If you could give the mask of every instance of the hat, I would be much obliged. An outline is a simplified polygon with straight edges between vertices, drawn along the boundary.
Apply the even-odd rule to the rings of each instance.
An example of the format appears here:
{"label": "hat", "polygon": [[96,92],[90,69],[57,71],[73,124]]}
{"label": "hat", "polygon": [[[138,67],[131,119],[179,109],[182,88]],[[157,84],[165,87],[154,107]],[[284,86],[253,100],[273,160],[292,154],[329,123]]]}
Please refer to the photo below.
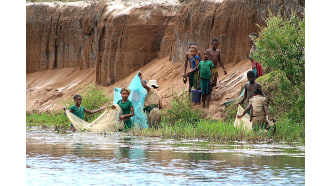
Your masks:
{"label": "hat", "polygon": [[159,86],[156,81],[157,80],[149,80],[148,85],[150,87],[158,88]]}

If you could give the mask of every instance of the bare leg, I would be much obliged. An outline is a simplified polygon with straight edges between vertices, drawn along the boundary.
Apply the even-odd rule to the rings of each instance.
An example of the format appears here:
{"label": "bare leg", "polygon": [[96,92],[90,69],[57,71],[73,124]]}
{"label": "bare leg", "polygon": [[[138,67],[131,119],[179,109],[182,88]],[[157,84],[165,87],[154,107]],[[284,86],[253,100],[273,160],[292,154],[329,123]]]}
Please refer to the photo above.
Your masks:
{"label": "bare leg", "polygon": [[72,126],[70,126],[70,131],[71,129],[73,133],[74,132],[77,130]]}
{"label": "bare leg", "polygon": [[205,108],[205,104],[206,98],[207,95],[202,95],[202,98],[203,106],[201,107]]}
{"label": "bare leg", "polygon": [[206,96],[206,108],[209,108],[210,94],[204,96]]}
{"label": "bare leg", "polygon": [[191,87],[189,85],[188,94],[189,100],[191,100]]}

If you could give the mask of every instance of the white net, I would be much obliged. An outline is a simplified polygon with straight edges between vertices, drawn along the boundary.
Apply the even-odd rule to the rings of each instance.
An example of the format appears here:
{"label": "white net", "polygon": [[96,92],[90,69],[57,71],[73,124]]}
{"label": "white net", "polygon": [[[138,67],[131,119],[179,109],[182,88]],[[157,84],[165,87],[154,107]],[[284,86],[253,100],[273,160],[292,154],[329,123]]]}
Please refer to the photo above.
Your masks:
{"label": "white net", "polygon": [[111,132],[116,131],[119,129],[123,129],[124,127],[124,122],[119,120],[119,116],[123,113],[119,105],[115,104],[115,109],[105,110],[97,119],[90,123],[87,122],[71,113],[68,108],[65,112],[67,116],[77,131],[82,131],[103,132],[107,132],[107,133]]}
{"label": "white net", "polygon": [[[250,122],[250,118],[249,114],[245,114],[242,118],[237,118],[237,116],[234,123],[234,127],[238,127],[237,128],[241,127],[248,130],[249,132],[252,128],[252,122]],[[241,115],[244,111],[244,109],[239,105],[237,110],[237,114]]]}

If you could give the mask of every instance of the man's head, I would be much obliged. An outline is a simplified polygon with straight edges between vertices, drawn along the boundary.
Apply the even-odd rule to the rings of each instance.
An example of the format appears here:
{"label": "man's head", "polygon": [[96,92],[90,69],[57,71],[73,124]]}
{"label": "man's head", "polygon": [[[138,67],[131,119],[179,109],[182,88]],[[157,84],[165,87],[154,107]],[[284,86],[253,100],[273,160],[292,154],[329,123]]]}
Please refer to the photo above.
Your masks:
{"label": "man's head", "polygon": [[207,61],[209,58],[209,53],[206,49],[203,53],[203,57],[204,61]]}
{"label": "man's head", "polygon": [[255,95],[262,95],[262,92],[260,88],[257,88],[254,92]]}
{"label": "man's head", "polygon": [[82,101],[82,96],[78,94],[73,97],[74,101],[77,106],[80,106]]}
{"label": "man's head", "polygon": [[195,47],[190,47],[190,53],[192,56],[196,56],[197,52],[197,48]]}
{"label": "man's head", "polygon": [[247,74],[248,81],[251,83],[254,83],[255,79],[255,75],[254,71],[248,71]]}
{"label": "man's head", "polygon": [[218,39],[214,38],[211,43],[212,45],[212,49],[215,50],[218,48],[218,43],[219,45]]}

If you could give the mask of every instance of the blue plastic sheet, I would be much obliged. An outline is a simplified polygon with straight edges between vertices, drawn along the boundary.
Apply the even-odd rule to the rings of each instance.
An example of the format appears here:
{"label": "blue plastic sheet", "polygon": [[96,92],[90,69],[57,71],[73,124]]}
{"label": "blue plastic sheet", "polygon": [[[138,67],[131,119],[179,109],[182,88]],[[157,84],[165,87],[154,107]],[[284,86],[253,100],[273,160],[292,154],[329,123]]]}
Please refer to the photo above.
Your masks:
{"label": "blue plastic sheet", "polygon": [[[147,95],[147,91],[142,85],[140,79],[138,75],[136,75],[131,82],[128,87],[129,90],[130,88],[130,94],[128,98],[133,104],[134,112],[134,116],[131,118],[133,123],[133,127],[136,128],[142,128],[140,129],[148,128],[146,112],[145,114],[143,111],[145,96]],[[120,94],[121,88],[114,87],[114,99],[113,104],[117,104],[118,101],[122,99]]]}

